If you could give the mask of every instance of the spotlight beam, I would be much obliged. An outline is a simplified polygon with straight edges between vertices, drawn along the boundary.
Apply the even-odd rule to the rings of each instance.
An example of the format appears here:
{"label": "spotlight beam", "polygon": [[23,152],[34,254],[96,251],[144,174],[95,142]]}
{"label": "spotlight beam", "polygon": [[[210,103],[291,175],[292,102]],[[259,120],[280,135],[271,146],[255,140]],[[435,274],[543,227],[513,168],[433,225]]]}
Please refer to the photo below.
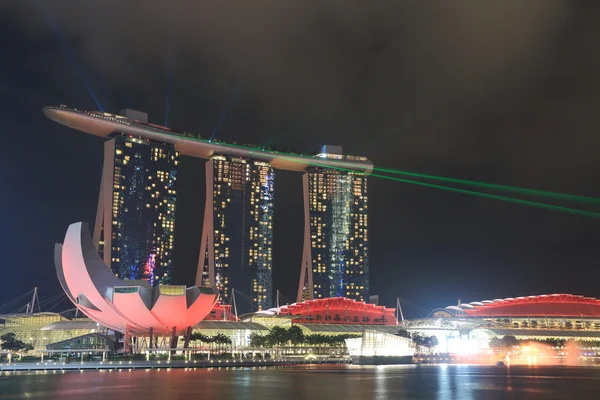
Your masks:
{"label": "spotlight beam", "polygon": [[93,90],[90,84],[76,60],[67,43],[62,36],[56,24],[51,15],[51,11],[47,9],[44,4],[42,12],[44,18],[52,30],[55,37],[66,57],[69,62],[78,75],[81,81],[93,99],[96,105],[100,111],[105,112]]}

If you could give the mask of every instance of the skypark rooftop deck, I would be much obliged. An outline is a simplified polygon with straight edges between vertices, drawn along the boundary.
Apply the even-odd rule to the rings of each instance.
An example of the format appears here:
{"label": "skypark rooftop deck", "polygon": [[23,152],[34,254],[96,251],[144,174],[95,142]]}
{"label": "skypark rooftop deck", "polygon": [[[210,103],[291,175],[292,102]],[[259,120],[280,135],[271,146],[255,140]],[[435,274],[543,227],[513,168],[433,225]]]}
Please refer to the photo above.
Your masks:
{"label": "skypark rooftop deck", "polygon": [[305,172],[308,167],[319,167],[343,170],[349,170],[368,174],[372,172],[373,164],[364,157],[333,155],[309,155],[288,153],[256,147],[228,143],[200,138],[193,134],[176,131],[167,127],[134,120],[118,115],[108,113],[73,109],[69,109],[63,106],[57,107],[50,106],[43,109],[44,114],[53,121],[77,130],[97,136],[107,138],[116,133],[122,133],[142,137],[153,141],[171,144],[183,155],[207,159],[215,155],[223,155],[246,158],[268,162],[276,169]]}

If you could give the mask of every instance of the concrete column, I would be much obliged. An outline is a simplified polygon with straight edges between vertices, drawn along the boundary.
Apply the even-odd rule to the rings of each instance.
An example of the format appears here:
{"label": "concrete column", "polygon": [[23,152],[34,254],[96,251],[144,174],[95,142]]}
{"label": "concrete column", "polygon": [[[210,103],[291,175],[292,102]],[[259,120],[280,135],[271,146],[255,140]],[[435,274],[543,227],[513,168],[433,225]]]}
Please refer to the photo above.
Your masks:
{"label": "concrete column", "polygon": [[190,339],[192,331],[192,327],[191,326],[186,329],[184,345],[184,348],[188,348],[189,346]]}

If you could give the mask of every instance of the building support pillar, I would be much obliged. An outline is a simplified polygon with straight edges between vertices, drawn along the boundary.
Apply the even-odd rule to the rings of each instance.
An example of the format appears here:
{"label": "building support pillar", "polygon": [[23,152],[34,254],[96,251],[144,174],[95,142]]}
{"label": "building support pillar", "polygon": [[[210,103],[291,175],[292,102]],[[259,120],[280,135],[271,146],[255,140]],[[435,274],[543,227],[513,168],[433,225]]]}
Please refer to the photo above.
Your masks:
{"label": "building support pillar", "polygon": [[98,249],[101,235],[103,238],[103,259],[105,263],[109,268],[111,267],[112,235],[112,219],[113,213],[112,209],[113,199],[114,163],[115,140],[111,139],[104,143],[104,157],[97,210],[94,229],[93,238],[94,246]]}
{"label": "building support pillar", "polygon": [[310,223],[309,182],[309,173],[304,173],[303,178],[304,215],[304,239],[301,271],[297,298],[297,302],[300,302],[304,300],[314,300],[313,274],[312,258],[310,229],[311,227]]}
{"label": "building support pillar", "polygon": [[177,348],[178,337],[176,334],[176,327],[173,327],[172,330],[171,338],[170,343],[170,348],[171,352],[174,352],[174,349]]}
{"label": "building support pillar", "polygon": [[204,218],[197,272],[195,283],[198,286],[215,286],[215,273],[214,230],[214,186],[213,182],[214,176],[213,161],[209,160],[205,163],[206,175],[206,194]]}
{"label": "building support pillar", "polygon": [[186,350],[189,346],[189,344],[191,336],[192,331],[192,327],[191,326],[186,329],[184,345],[184,347]]}

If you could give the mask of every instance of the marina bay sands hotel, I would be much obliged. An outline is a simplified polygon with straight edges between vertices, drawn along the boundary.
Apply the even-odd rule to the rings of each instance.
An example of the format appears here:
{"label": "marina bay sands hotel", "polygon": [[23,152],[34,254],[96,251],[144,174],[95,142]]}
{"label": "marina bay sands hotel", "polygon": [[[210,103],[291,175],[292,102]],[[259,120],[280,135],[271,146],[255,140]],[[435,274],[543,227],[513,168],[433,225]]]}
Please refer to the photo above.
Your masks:
{"label": "marina bay sands hotel", "polygon": [[132,110],[124,110],[118,115],[102,112],[88,112],[62,106],[44,108],[44,114],[49,118],[68,127],[104,138],[104,159],[93,240],[105,262],[120,279],[146,279],[152,285],[171,283],[174,245],[178,163],[180,155],[206,159],[206,197],[202,235],[195,285],[218,287],[223,303],[229,303],[234,290],[249,296],[252,303],[247,312],[272,308],[273,221],[276,169],[303,172],[304,217],[304,241],[297,301],[331,297],[345,297],[363,301],[368,300],[369,285],[367,176],[374,166],[366,158],[344,155],[338,146],[324,146],[320,154],[308,155],[287,153],[266,149],[207,140],[192,134],[149,123],[147,114]]}

